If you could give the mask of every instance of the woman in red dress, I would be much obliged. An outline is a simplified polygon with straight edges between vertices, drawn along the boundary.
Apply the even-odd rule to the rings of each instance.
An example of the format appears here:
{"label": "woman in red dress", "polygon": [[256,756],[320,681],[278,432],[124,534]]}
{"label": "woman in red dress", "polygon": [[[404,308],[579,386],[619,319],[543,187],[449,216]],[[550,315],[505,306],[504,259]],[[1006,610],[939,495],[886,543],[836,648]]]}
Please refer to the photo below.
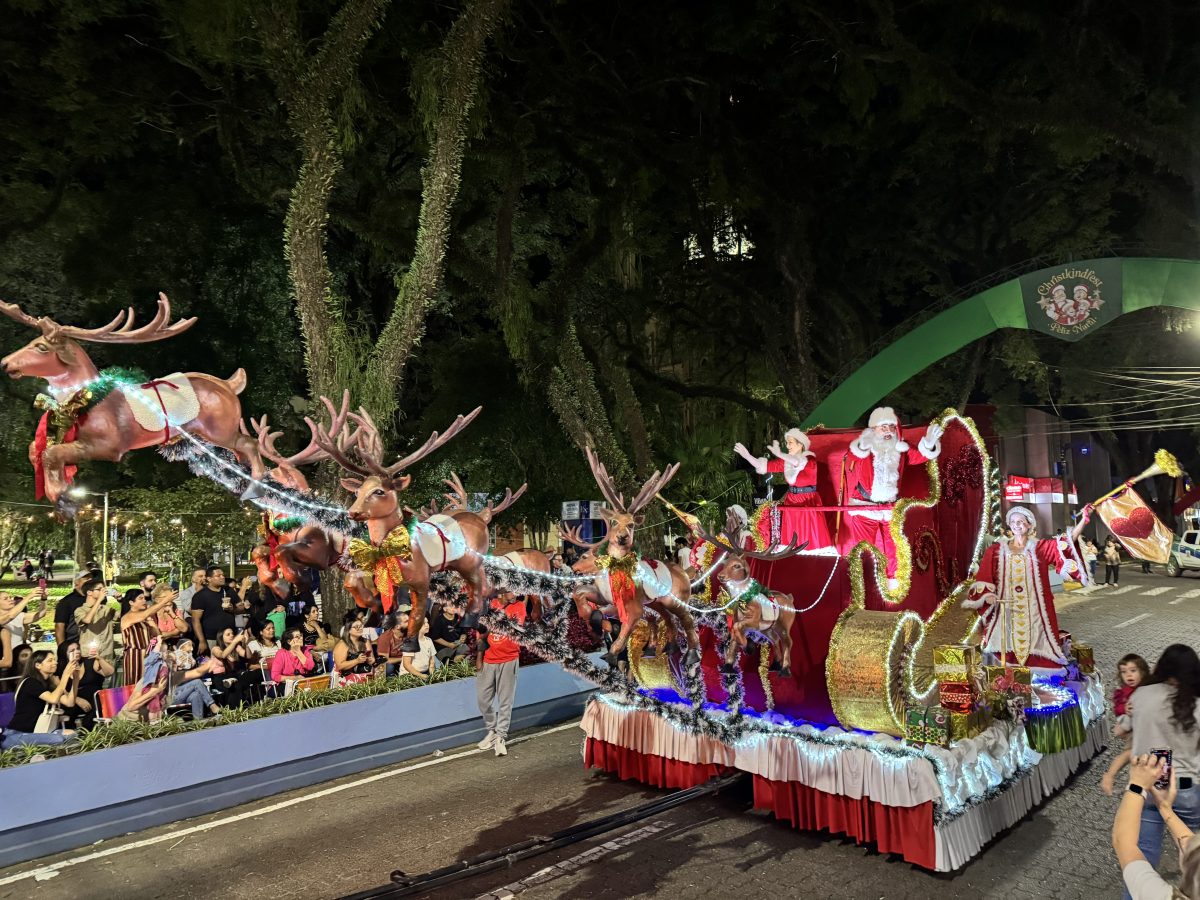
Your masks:
{"label": "woman in red dress", "polygon": [[768,447],[774,458],[754,457],[741,442],[735,445],[734,450],[751,464],[759,474],[781,473],[789,487],[781,505],[779,543],[786,545],[794,541],[798,545],[807,543],[807,549],[812,550],[831,546],[832,542],[825,513],[818,510],[808,510],[807,507],[821,507],[823,503],[817,489],[818,466],[810,449],[810,438],[797,427],[785,432],[786,453],[780,447],[777,440]]}

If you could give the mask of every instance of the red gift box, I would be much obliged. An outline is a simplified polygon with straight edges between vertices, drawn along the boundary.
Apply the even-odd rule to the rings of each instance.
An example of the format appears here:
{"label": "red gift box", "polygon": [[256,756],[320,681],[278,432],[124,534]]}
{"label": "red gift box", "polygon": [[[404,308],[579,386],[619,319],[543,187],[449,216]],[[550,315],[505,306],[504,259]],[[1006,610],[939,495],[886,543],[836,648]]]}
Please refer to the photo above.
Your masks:
{"label": "red gift box", "polygon": [[971,712],[975,707],[977,698],[970,684],[964,682],[960,683],[939,683],[939,700],[941,706],[951,711],[965,713]]}

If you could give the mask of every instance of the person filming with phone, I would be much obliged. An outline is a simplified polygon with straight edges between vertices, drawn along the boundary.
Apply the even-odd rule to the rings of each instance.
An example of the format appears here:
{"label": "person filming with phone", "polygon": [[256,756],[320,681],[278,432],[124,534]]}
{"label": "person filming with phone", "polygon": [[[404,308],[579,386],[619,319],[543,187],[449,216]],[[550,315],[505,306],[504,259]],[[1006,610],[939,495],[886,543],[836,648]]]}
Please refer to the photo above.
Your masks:
{"label": "person filming with phone", "polygon": [[[1200,830],[1200,789],[1195,782],[1200,775],[1200,658],[1191,647],[1175,643],[1164,650],[1149,676],[1128,700],[1132,711],[1132,753],[1135,764],[1131,769],[1128,793],[1143,795],[1135,848],[1118,846],[1118,856],[1127,884],[1125,898],[1170,896],[1148,891],[1143,886],[1150,869],[1156,869],[1162,852],[1164,832],[1169,827],[1173,835]],[[1137,801],[1124,797],[1114,828],[1114,847],[1117,847],[1118,825],[1133,818],[1126,808]],[[1147,765],[1159,770],[1154,795],[1147,795]],[[1137,885],[1132,882],[1129,868],[1141,858],[1148,866],[1132,866]],[[1184,890],[1186,896],[1200,900],[1200,894]],[[1131,829],[1122,829],[1122,835],[1132,834]],[[1131,893],[1130,885],[1139,888],[1138,893]],[[1189,867],[1184,860],[1185,877]]]}

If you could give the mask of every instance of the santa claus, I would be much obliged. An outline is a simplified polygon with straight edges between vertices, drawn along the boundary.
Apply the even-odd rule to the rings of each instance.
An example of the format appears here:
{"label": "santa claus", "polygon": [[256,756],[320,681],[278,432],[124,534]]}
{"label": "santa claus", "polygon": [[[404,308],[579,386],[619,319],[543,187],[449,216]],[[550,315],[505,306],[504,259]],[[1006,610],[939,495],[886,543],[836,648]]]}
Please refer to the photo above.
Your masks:
{"label": "santa claus", "polygon": [[922,463],[937,458],[941,451],[940,438],[945,430],[938,424],[930,424],[915,448],[900,438],[898,418],[891,407],[880,407],[871,412],[867,428],[850,445],[843,472],[843,505],[877,507],[869,510],[847,510],[848,524],[855,544],[865,541],[880,549],[887,559],[888,591],[895,591],[899,585],[896,575],[897,561],[896,550],[890,528],[894,505],[899,495],[899,487],[906,465]]}

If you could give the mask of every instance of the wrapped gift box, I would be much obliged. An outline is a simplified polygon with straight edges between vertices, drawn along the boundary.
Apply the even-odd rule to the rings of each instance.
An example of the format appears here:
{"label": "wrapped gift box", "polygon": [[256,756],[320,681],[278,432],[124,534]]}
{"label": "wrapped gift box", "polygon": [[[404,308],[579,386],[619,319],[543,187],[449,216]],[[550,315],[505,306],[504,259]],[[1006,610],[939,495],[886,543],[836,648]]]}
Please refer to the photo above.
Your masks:
{"label": "wrapped gift box", "polygon": [[1032,678],[1031,671],[1028,667],[1011,665],[993,665],[984,667],[985,688],[988,694],[1017,694],[1029,697],[1032,691]]}
{"label": "wrapped gift box", "polygon": [[980,697],[974,685],[970,683],[942,682],[939,686],[939,699],[941,706],[949,711],[963,713],[969,712],[975,708]]}
{"label": "wrapped gift box", "polygon": [[1079,643],[1075,643],[1072,647],[1072,652],[1081,673],[1086,675],[1094,673],[1095,667],[1093,649],[1090,645]]}
{"label": "wrapped gift box", "polygon": [[908,743],[929,744],[945,747],[949,745],[949,715],[947,711],[938,706],[923,707],[911,706],[906,708],[905,727],[905,738]]}
{"label": "wrapped gift box", "polygon": [[975,737],[990,726],[994,720],[993,708],[986,703],[968,711],[949,711],[948,725],[951,742]]}
{"label": "wrapped gift box", "polygon": [[982,654],[979,645],[963,644],[944,645],[933,648],[934,675],[939,682],[956,683],[968,683],[979,670],[982,664]]}

